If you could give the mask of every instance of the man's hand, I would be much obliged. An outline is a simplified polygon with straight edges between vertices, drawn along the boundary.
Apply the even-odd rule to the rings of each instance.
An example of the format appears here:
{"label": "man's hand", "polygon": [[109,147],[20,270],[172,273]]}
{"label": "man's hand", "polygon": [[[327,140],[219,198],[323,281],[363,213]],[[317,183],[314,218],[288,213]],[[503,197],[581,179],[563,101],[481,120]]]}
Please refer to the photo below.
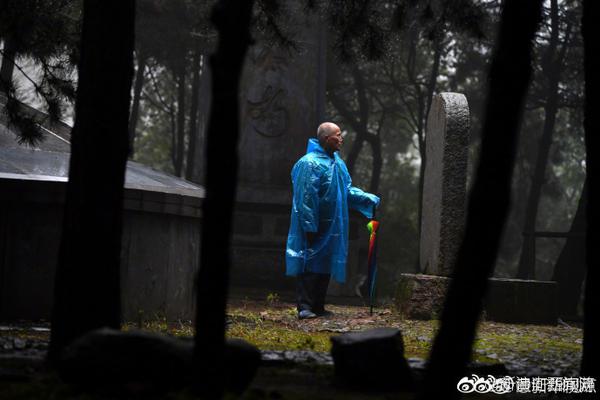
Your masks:
{"label": "man's hand", "polygon": [[315,232],[306,232],[307,243],[309,247],[310,246],[315,242],[317,235],[317,233]]}

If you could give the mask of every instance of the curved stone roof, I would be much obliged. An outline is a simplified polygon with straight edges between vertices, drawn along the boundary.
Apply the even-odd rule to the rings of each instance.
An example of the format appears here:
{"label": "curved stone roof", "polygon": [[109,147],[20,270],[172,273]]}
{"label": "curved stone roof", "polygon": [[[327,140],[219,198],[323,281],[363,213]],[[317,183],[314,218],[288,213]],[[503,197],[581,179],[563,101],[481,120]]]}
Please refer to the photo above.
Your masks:
{"label": "curved stone roof", "polygon": [[[66,182],[68,176],[70,144],[69,140],[70,127],[65,124],[53,124],[52,128],[42,127],[46,132],[45,138],[39,146],[34,148],[18,144],[13,128],[8,128],[5,118],[0,118],[0,179],[32,180]],[[204,188],[180,178],[158,171],[136,162],[128,161],[127,167],[125,188],[200,198],[204,198]],[[30,113],[41,114],[38,110],[25,106]]]}

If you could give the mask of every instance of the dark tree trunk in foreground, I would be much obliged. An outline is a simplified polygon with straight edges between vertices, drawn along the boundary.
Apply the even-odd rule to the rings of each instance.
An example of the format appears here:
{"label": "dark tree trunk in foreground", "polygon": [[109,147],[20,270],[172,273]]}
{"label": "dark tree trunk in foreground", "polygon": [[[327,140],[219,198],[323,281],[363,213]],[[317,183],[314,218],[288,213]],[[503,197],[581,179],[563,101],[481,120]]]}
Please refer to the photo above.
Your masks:
{"label": "dark tree trunk in foreground", "polygon": [[558,300],[557,302],[559,315],[563,318],[568,319],[577,319],[577,308],[580,299],[583,281],[585,277],[586,265],[586,248],[584,232],[586,231],[587,184],[584,184],[576,213],[572,222],[569,233],[573,236],[568,237],[555,265],[552,281],[556,281],[558,285]]}
{"label": "dark tree trunk in foreground", "polygon": [[81,56],[78,72],[79,80],[75,109],[76,115],[71,138],[71,154],[61,241],[56,276],[49,358],[55,360],[63,347],[86,332],[101,327],[120,328],[120,288],[119,284],[123,190],[128,147],[128,132],[130,93],[133,71],[134,21],[134,1],[101,1],[85,0],[84,5]]}
{"label": "dark tree trunk in foreground", "polygon": [[537,156],[526,206],[524,227],[525,237],[521,251],[517,276],[520,279],[535,279],[535,260],[533,235],[535,231],[539,205],[543,186],[545,179],[545,173],[550,151],[558,107],[559,95],[559,83],[563,67],[563,61],[566,50],[569,43],[570,27],[565,34],[565,41],[559,52],[558,46],[559,40],[559,25],[558,4],[557,0],[551,0],[551,36],[545,64],[543,69],[544,75],[547,80],[547,93],[544,108],[545,117],[542,134],[539,140]]}
{"label": "dark tree trunk in foreground", "polygon": [[138,52],[137,57],[137,69],[135,74],[135,78],[133,92],[133,97],[130,116],[129,127],[129,138],[130,158],[133,158],[136,129],[139,117],[140,100],[145,78],[144,71],[145,73],[147,58],[143,52]]}
{"label": "dark tree trunk in foreground", "polygon": [[465,375],[466,365],[470,359],[478,320],[480,315],[488,278],[493,272],[501,235],[509,208],[510,186],[520,122],[523,110],[524,99],[531,74],[531,54],[532,40],[541,16],[541,0],[522,2],[518,0],[505,0],[499,34],[491,65],[485,115],[482,131],[481,157],[471,192],[464,239],[458,254],[452,280],[450,284],[441,318],[441,326],[434,342],[428,364],[422,396],[429,398],[436,394],[445,398],[458,396],[456,383]]}
{"label": "dark tree trunk in foreground", "polygon": [[208,127],[206,151],[207,169],[205,186],[206,196],[203,206],[202,239],[200,261],[200,269],[197,279],[197,288],[195,354],[198,377],[203,380],[198,385],[199,390],[208,394],[209,398],[222,398],[224,387],[224,364],[225,316],[230,264],[230,246],[233,208],[235,197],[238,167],[239,107],[239,87],[244,58],[251,41],[249,29],[253,1],[220,0],[213,9],[212,20],[219,34],[219,42],[216,51],[210,58],[212,77],[212,104]]}
{"label": "dark tree trunk in foreground", "polygon": [[600,2],[593,0],[583,0],[582,34],[584,43],[585,104],[584,109],[584,121],[586,152],[586,169],[588,189],[587,218],[587,231],[586,242],[588,251],[586,255],[587,267],[584,308],[584,334],[581,375],[594,377],[597,381],[600,377],[600,357],[598,344],[600,312],[600,286],[599,282],[600,252],[596,247],[600,241],[599,233],[600,229],[600,158],[600,114],[598,113],[600,89],[598,74],[600,70],[600,63],[598,57],[600,53],[600,42],[597,38],[600,34]]}

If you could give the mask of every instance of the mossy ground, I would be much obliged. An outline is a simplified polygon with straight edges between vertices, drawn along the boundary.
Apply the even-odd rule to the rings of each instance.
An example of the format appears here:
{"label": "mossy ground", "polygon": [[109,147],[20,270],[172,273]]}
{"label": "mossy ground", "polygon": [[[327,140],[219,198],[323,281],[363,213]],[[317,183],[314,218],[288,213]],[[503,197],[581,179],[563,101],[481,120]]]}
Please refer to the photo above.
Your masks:
{"label": "mossy ground", "polygon": [[[330,317],[299,321],[296,316],[296,311],[292,304],[265,300],[264,302],[248,301],[238,301],[231,304],[228,310],[230,321],[228,336],[245,339],[262,349],[302,349],[328,352],[330,348],[330,337],[344,332],[379,327],[395,327],[400,329],[404,340],[406,357],[426,358],[430,349],[431,343],[438,326],[438,320],[428,321],[406,320],[397,315],[392,308],[377,308],[371,316],[366,307],[327,306],[334,313]],[[481,362],[522,361],[526,367],[528,362],[537,365],[541,362],[546,364],[546,370],[555,369],[572,373],[578,370],[582,343],[582,331],[578,326],[518,325],[484,321],[480,323],[474,348],[473,360]]]}
{"label": "mossy ground", "polygon": [[[309,350],[327,353],[331,349],[330,337],[351,331],[383,326],[399,328],[402,332],[406,357],[426,358],[438,325],[438,321],[418,321],[402,319],[390,308],[377,308],[372,316],[366,307],[328,306],[333,315],[329,317],[298,321],[293,304],[279,301],[278,296],[271,296],[263,301],[237,300],[231,302],[228,309],[227,336],[246,340],[264,350]],[[479,326],[472,359],[482,362],[503,362],[508,366],[529,374],[572,376],[576,374],[579,366],[582,343],[582,331],[579,327],[562,325],[557,326],[517,325],[488,322],[482,322]],[[244,399],[376,399],[399,398],[385,394],[359,393],[335,386],[332,366],[307,365],[287,366],[283,368],[260,368],[251,388],[244,395]],[[63,384],[52,374],[27,382],[0,383],[0,398],[22,399],[37,398],[67,398],[89,399],[102,398],[74,392]],[[18,350],[7,345],[19,339],[24,352],[30,349],[44,349],[49,339],[49,332],[33,331],[27,323],[21,327],[13,327],[9,330],[0,330],[0,354]],[[190,321],[168,322],[163,318],[157,317],[153,320],[124,324],[125,330],[138,328],[178,336],[193,336],[193,326]],[[170,395],[166,398],[179,399],[190,398],[189,394],[182,392]]]}
{"label": "mossy ground", "polygon": [[[237,300],[229,304],[227,337],[244,339],[263,350],[306,350],[329,352],[331,336],[346,332],[378,327],[396,327],[402,331],[406,358],[427,358],[438,324],[438,320],[424,321],[403,319],[391,307],[377,308],[371,316],[366,307],[330,305],[327,309],[333,312],[332,316],[310,320],[298,320],[293,304],[279,301],[275,295],[275,301],[270,297],[263,301]],[[576,326],[560,325],[539,325],[509,324],[484,321],[479,324],[472,360],[487,363],[503,362],[511,369],[521,374],[556,375],[574,376],[578,373],[582,344],[582,329]],[[190,323],[181,322],[168,324],[163,320],[145,321],[143,328],[175,335],[193,336],[193,328]],[[128,327],[136,326],[130,323]]]}

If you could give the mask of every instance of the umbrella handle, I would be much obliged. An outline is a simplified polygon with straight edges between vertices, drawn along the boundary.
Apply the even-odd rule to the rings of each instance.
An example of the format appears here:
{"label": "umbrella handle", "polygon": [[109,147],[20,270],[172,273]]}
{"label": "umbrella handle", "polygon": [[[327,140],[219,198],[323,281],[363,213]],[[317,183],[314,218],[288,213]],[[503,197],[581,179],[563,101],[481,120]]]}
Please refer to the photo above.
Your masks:
{"label": "umbrella handle", "polygon": [[375,204],[373,204],[372,209],[372,219],[376,219],[376,208],[377,208]]}

